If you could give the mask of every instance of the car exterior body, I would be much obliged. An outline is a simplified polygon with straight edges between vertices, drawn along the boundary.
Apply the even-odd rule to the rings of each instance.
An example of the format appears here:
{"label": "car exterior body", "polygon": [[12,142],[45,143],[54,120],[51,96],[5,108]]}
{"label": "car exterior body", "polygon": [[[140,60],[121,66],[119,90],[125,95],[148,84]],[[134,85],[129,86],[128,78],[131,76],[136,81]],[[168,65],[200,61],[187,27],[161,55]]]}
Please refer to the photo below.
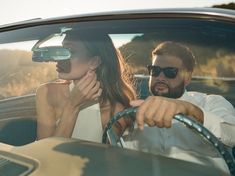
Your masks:
{"label": "car exterior body", "polygon": [[150,63],[150,53],[156,43],[161,41],[172,40],[184,43],[193,48],[199,61],[193,80],[187,90],[202,91],[209,94],[221,94],[235,106],[235,34],[235,11],[229,10],[203,8],[195,9],[167,9],[132,11],[126,11],[92,14],[46,19],[39,19],[0,26],[0,59],[1,63],[0,92],[0,175],[60,175],[169,175],[230,175],[228,168],[222,169],[213,163],[208,162],[203,164],[189,161],[125,149],[104,144],[94,143],[72,139],[53,137],[36,141],[36,126],[35,93],[38,86],[43,83],[57,79],[53,63],[37,63],[32,61],[32,48],[36,42],[52,34],[58,33],[64,27],[69,27],[93,30],[94,32],[103,31],[109,33],[115,45],[122,53],[132,67],[136,80],[140,98],[145,98],[149,95],[147,86],[148,76],[145,66]]}

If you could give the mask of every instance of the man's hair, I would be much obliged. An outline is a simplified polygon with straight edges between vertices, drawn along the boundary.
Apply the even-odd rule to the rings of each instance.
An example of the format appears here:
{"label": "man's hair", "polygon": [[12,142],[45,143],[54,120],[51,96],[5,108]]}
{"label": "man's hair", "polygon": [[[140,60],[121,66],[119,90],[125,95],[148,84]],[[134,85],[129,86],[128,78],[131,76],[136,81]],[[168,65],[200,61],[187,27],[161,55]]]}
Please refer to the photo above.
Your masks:
{"label": "man's hair", "polygon": [[191,50],[187,47],[183,45],[176,42],[170,41],[165,41],[167,42],[160,43],[152,52],[152,58],[157,55],[167,55],[174,56],[182,60],[184,67],[189,71],[193,71],[194,67],[196,63],[195,58]]}

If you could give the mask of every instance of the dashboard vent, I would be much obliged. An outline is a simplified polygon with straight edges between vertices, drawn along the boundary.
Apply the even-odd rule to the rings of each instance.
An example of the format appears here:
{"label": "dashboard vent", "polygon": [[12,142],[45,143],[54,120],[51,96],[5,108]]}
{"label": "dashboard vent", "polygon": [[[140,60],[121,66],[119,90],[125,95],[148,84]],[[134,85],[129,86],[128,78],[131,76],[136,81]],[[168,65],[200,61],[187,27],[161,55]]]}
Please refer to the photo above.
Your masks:
{"label": "dashboard vent", "polygon": [[9,152],[0,151],[0,176],[26,176],[33,172],[35,169],[37,165],[36,162],[27,158],[13,154]]}

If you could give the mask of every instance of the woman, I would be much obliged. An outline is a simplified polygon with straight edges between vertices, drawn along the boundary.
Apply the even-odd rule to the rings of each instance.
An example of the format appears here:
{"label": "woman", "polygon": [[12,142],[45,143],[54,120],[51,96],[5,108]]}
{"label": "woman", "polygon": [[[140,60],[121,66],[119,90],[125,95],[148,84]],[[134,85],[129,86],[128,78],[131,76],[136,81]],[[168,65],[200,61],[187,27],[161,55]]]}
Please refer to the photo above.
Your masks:
{"label": "woman", "polygon": [[[68,48],[72,54],[71,59],[57,62],[57,70],[59,78],[66,81],[60,82],[56,82],[44,84],[39,87],[36,94],[37,122],[37,137],[40,139],[52,136],[70,137],[99,142],[101,142],[102,132],[107,123],[114,114],[130,106],[129,101],[135,99],[135,92],[130,82],[128,70],[119,52],[115,48],[110,37],[106,34],[102,34],[90,35],[93,33],[82,31],[68,31],[63,42],[63,47]],[[115,128],[116,132],[120,135],[128,124],[125,120],[121,120]],[[93,118],[90,116],[96,116]]]}

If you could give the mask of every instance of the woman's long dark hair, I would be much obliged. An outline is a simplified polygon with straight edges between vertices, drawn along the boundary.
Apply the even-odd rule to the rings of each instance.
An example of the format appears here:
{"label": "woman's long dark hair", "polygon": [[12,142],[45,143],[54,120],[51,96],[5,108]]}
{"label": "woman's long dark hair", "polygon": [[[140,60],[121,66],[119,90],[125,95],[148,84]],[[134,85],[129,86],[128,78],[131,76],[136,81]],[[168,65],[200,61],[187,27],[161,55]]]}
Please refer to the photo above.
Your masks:
{"label": "woman's long dark hair", "polygon": [[119,51],[115,48],[113,43],[111,39],[108,34],[92,31],[87,31],[79,30],[77,31],[71,31],[73,37],[73,40],[78,40],[82,42],[87,49],[89,56],[97,56],[101,59],[101,63],[96,70],[97,78],[100,81],[102,89],[102,93],[100,97],[100,103],[104,105],[105,103],[110,102],[111,108],[110,115],[113,117],[116,103],[122,104],[125,108],[130,107],[129,101],[136,98],[136,95],[131,76],[129,69],[124,59]]}

